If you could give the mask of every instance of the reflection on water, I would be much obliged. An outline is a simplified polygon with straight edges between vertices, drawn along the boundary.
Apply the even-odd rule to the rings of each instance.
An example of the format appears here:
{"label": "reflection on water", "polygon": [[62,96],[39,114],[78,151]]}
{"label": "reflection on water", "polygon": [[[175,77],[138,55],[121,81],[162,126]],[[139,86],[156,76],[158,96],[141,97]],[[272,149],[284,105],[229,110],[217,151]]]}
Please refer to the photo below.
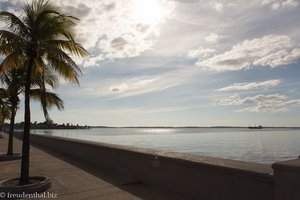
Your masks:
{"label": "reflection on water", "polygon": [[155,134],[167,134],[176,132],[176,129],[166,128],[143,128],[145,129],[141,129],[138,131],[142,133]]}
{"label": "reflection on water", "polygon": [[99,128],[88,130],[34,130],[33,134],[41,134],[80,139],[83,140],[96,141],[115,144],[149,148],[194,154],[199,155],[209,156],[264,163],[272,163],[276,161],[291,159],[297,158],[300,154],[300,129],[275,129],[249,130],[245,128],[228,128],[224,129],[218,128]]}
{"label": "reflection on water", "polygon": [[52,135],[52,130],[43,130],[43,133],[46,135]]}

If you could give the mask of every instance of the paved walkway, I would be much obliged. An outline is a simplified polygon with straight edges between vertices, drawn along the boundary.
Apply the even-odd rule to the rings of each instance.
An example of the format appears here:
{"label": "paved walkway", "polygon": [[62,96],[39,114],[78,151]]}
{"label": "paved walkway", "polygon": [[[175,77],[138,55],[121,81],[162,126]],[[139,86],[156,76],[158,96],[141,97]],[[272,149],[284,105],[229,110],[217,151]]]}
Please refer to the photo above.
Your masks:
{"label": "paved walkway", "polygon": [[[62,155],[56,154],[55,155],[50,152],[46,152],[38,148],[31,146],[30,155],[30,176],[41,175],[52,177],[52,187],[47,192],[52,195],[57,195],[56,199],[71,200],[135,200],[139,199],[150,200],[185,200],[188,198],[170,192],[158,187],[149,185],[139,182],[139,181],[110,170],[100,168],[96,169],[92,166],[85,165]],[[18,177],[20,174],[20,166],[21,161],[0,161],[0,180]],[[1,134],[5,137],[0,139],[0,152],[2,153],[6,152],[7,144],[7,134]],[[14,139],[14,153],[21,153],[21,141],[17,139]],[[48,199],[55,199],[53,198],[45,198]]]}

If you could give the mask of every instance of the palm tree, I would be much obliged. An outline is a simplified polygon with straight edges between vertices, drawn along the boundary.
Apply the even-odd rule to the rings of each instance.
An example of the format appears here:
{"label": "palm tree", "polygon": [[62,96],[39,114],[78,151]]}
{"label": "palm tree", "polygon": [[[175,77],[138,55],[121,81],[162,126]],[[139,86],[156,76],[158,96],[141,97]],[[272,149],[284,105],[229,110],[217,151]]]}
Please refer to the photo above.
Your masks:
{"label": "palm tree", "polygon": [[56,88],[58,85],[58,80],[56,76],[51,73],[47,67],[48,66],[42,66],[41,71],[36,73],[34,77],[33,84],[35,87],[35,89],[31,89],[31,98],[32,98],[37,101],[40,101],[43,112],[45,119],[45,121],[47,125],[51,124],[52,121],[48,112],[48,109],[51,109],[55,105],[58,110],[60,110],[64,109],[63,101],[57,96],[57,94],[47,91],[47,89],[46,85],[50,86],[52,88]]}
{"label": "palm tree", "polygon": [[5,55],[9,55],[3,60],[2,67],[2,71],[11,66],[16,65],[15,61],[18,57],[22,56],[26,57],[27,64],[26,68],[25,91],[25,104],[24,127],[22,152],[20,185],[29,183],[29,161],[30,139],[30,92],[32,73],[46,67],[51,71],[58,74],[71,83],[79,83],[78,78],[81,73],[79,68],[70,55],[75,55],[81,57],[87,54],[86,50],[78,43],[75,40],[75,33],[73,28],[79,20],[74,17],[65,15],[61,10],[50,1],[38,0],[26,5],[23,9],[24,14],[21,19],[9,12],[0,12],[0,20],[7,24],[10,31],[4,30],[0,30],[0,54]]}
{"label": "palm tree", "polygon": [[6,105],[0,105],[0,130],[2,130],[2,125],[4,124],[5,120],[9,119],[10,114],[9,107]]}
{"label": "palm tree", "polygon": [[10,121],[9,137],[8,144],[7,155],[13,155],[13,139],[14,125],[15,117],[18,107],[20,101],[19,96],[23,87],[24,83],[24,78],[23,71],[25,70],[12,69],[6,74],[2,74],[1,72],[1,79],[3,83],[3,84],[7,85],[6,90],[8,107],[10,111],[10,117],[9,115]]}
{"label": "palm tree", "polygon": [[2,130],[2,125],[4,124],[5,120],[9,119],[10,113],[10,112],[7,101],[7,93],[5,89],[4,88],[0,88],[0,130]]}
{"label": "palm tree", "polygon": [[1,133],[3,124],[4,124],[5,120],[9,119],[10,113],[9,108],[7,102],[7,93],[5,89],[4,88],[0,88],[0,138],[3,137]]}
{"label": "palm tree", "polygon": [[[9,137],[8,144],[7,155],[13,155],[13,137],[16,113],[19,107],[20,100],[19,95],[24,92],[25,79],[24,74],[26,69],[18,67],[20,68],[13,68],[6,71],[6,73],[0,73],[1,80],[7,87],[6,89],[7,101],[10,112],[10,120]],[[50,119],[50,117],[48,113],[48,109],[56,106],[60,111],[64,108],[62,100],[54,93],[48,92],[45,85],[46,84],[52,87],[52,88],[56,86],[57,79],[53,76],[49,74],[42,79],[39,74],[35,74],[34,78],[33,76],[32,87],[30,94],[31,98],[35,100],[40,101],[43,108],[44,115],[47,116],[46,121]],[[44,86],[42,89],[40,85],[43,81]],[[38,86],[41,88],[36,88]],[[44,101],[41,100],[44,99]]]}

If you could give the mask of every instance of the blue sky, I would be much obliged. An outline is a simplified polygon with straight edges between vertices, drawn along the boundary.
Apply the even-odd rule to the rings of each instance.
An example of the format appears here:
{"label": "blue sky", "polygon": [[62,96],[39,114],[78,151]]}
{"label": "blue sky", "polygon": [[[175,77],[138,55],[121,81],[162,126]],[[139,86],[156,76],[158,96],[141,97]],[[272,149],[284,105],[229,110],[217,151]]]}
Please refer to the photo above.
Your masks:
{"label": "blue sky", "polygon": [[[60,123],[70,122],[76,124],[119,126],[195,126],[233,125],[244,126],[259,124],[266,126],[299,126],[300,109],[300,28],[298,19],[300,19],[300,2],[296,0],[254,0],[249,2],[244,0],[218,1],[190,0],[120,0],[86,1],[72,0],[54,1],[66,12],[80,18],[81,22],[77,27],[78,39],[91,54],[88,58],[83,59],[74,58],[81,67],[83,74],[80,80],[80,87],[68,84],[62,80],[59,88],[55,90],[65,102],[65,110],[60,112],[53,109],[50,114],[54,121]],[[0,8],[19,14],[23,1],[0,0]],[[32,103],[32,121],[44,121],[39,104]],[[17,116],[17,121],[23,121],[23,104]]]}

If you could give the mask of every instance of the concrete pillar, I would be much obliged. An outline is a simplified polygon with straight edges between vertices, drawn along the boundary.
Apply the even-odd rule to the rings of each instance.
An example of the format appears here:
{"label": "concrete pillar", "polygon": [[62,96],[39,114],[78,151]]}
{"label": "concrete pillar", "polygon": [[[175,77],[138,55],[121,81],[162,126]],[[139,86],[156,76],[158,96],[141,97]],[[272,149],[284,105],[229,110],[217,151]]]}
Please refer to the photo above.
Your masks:
{"label": "concrete pillar", "polygon": [[299,200],[300,198],[300,159],[296,159],[292,160],[285,161],[279,162],[277,162],[272,165],[272,167],[274,171],[274,181],[275,187],[274,194],[275,200]]}

